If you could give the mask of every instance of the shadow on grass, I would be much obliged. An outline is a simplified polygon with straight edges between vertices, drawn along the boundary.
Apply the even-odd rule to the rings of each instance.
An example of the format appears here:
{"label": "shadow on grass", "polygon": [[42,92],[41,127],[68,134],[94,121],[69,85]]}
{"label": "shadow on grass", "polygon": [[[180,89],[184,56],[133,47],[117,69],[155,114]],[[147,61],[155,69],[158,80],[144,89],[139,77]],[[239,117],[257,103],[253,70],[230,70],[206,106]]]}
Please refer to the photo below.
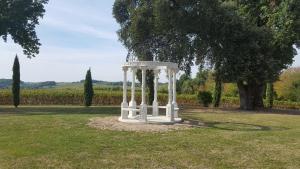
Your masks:
{"label": "shadow on grass", "polygon": [[275,126],[267,126],[251,124],[244,123],[228,122],[208,122],[206,123],[205,123],[208,127],[222,130],[237,131],[279,131],[288,130],[288,128]]}
{"label": "shadow on grass", "polygon": [[290,129],[285,127],[271,126],[267,126],[252,124],[247,123],[231,122],[210,122],[195,120],[185,119],[185,123],[195,127],[205,127],[219,130],[236,131],[280,131],[287,130]]}
{"label": "shadow on grass", "polygon": [[120,108],[116,107],[93,107],[85,108],[87,107],[61,106],[50,106],[48,107],[44,106],[38,107],[40,106],[33,106],[31,107],[22,107],[18,108],[8,107],[0,107],[0,115],[64,115],[85,114],[96,114],[115,115],[119,115],[120,113]]}
{"label": "shadow on grass", "polygon": [[[97,115],[116,116],[120,115],[120,107],[89,107],[89,108],[77,106],[35,106],[15,108],[11,107],[0,107],[0,115],[20,115],[24,116],[31,115],[74,115],[78,114],[87,115]],[[215,121],[195,120],[193,116],[188,115],[185,119],[185,123],[195,127],[204,127],[221,130],[234,131],[279,131],[288,130],[288,128],[282,127],[270,126],[266,126],[246,123],[234,122],[221,122]]]}

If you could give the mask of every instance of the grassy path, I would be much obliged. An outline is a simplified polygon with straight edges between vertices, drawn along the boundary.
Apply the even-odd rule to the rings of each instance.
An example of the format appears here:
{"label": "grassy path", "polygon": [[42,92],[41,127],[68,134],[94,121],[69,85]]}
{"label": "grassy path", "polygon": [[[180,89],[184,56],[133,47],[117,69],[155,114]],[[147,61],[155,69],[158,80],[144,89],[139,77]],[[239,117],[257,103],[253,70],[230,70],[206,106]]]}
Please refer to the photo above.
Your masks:
{"label": "grassy path", "polygon": [[281,168],[300,168],[300,116],[294,115],[236,113],[203,113],[186,111],[181,115],[185,118],[205,122],[205,127],[182,131],[176,131],[165,133],[144,133],[109,131],[96,130],[87,126],[88,120],[93,117],[119,116],[119,108],[113,107],[95,107],[91,108],[71,107],[51,107],[24,107],[17,110],[7,107],[0,107],[0,169],[19,168],[17,169],[52,168],[175,168]]}

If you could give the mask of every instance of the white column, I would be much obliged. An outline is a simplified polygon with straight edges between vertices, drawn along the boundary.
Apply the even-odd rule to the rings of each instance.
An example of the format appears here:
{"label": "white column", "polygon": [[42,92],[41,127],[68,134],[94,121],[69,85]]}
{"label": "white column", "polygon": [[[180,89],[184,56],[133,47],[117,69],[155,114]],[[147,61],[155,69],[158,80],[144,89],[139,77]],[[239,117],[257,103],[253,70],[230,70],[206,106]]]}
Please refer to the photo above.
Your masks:
{"label": "white column", "polygon": [[145,91],[146,93],[146,70],[144,67],[142,70],[142,103],[140,104],[144,105],[142,104],[146,104],[146,99],[145,101],[146,97],[145,99],[146,94]]}
{"label": "white column", "polygon": [[[129,107],[133,109],[136,109],[135,93],[135,87],[136,73],[136,69],[134,68],[132,68],[132,79],[131,94],[131,100],[129,104]],[[136,111],[131,110],[130,112],[129,110],[129,117],[133,117],[136,116]]]}
{"label": "white column", "polygon": [[168,104],[171,104],[172,102],[172,91],[173,93],[172,88],[172,71],[170,70],[168,70]]}
{"label": "white column", "polygon": [[170,69],[168,69],[168,102],[166,112],[166,116],[171,119],[170,120],[172,123],[174,120],[174,107],[172,103],[172,92],[173,94],[172,85],[172,70]]}
{"label": "white column", "polygon": [[123,71],[124,75],[122,76],[124,76],[123,83],[123,101],[121,105],[121,118],[124,119],[128,119],[128,111],[123,109],[129,108],[128,107],[127,98],[127,73],[128,69],[127,67],[123,67]]}
{"label": "white column", "polygon": [[159,70],[154,70],[154,100],[152,105],[153,107],[153,116],[158,116],[159,114],[158,99],[157,101],[158,95],[158,82],[159,76],[158,78]]}
{"label": "white column", "polygon": [[146,96],[146,68],[142,68],[142,100],[140,108],[141,110],[141,116],[140,120],[143,122],[147,122],[147,106],[145,98]]}
{"label": "white column", "polygon": [[176,70],[173,70],[173,102],[172,102],[174,109],[174,118],[178,118],[178,107],[176,99],[176,82],[177,84],[176,74],[177,74]]}

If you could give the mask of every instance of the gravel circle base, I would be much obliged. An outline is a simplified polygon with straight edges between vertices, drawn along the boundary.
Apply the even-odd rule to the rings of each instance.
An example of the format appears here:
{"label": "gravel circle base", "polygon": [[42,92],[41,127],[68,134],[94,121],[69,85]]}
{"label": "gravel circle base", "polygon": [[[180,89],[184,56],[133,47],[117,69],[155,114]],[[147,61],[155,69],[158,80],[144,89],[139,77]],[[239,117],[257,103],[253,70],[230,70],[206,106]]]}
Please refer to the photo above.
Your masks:
{"label": "gravel circle base", "polygon": [[196,121],[198,122],[192,121],[194,122],[188,121],[184,121],[181,123],[169,124],[171,125],[165,124],[153,124],[137,123],[131,124],[133,123],[125,123],[118,121],[118,117],[95,117],[97,118],[92,118],[88,124],[90,127],[99,129],[104,130],[121,131],[125,131],[146,132],[165,132],[179,130],[185,130],[197,127],[203,127],[204,125],[203,123]]}

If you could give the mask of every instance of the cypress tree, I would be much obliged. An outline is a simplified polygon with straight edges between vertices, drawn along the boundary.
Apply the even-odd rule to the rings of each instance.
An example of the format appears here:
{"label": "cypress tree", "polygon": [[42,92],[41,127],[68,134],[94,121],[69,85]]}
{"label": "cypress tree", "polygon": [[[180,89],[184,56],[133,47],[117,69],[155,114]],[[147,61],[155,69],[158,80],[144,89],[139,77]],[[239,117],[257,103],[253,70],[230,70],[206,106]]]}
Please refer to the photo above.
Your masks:
{"label": "cypress tree", "polygon": [[86,76],[84,84],[84,104],[87,108],[88,107],[92,105],[93,94],[94,96],[93,86],[91,72],[91,70],[89,69],[86,74]]}
{"label": "cypress tree", "polygon": [[273,83],[267,83],[266,96],[266,107],[271,108],[273,107],[274,91],[274,88]]}
{"label": "cypress tree", "polygon": [[221,100],[222,88],[222,82],[218,79],[216,79],[214,92],[213,97],[213,106],[215,107],[219,107],[220,105]]}
{"label": "cypress tree", "polygon": [[220,66],[220,61],[218,60],[216,64],[215,71],[215,87],[213,97],[213,106],[215,107],[219,107],[220,105],[222,93],[222,82]]}
{"label": "cypress tree", "polygon": [[16,108],[19,106],[20,102],[20,66],[17,54],[14,61],[13,69],[12,86],[13,103]]}

